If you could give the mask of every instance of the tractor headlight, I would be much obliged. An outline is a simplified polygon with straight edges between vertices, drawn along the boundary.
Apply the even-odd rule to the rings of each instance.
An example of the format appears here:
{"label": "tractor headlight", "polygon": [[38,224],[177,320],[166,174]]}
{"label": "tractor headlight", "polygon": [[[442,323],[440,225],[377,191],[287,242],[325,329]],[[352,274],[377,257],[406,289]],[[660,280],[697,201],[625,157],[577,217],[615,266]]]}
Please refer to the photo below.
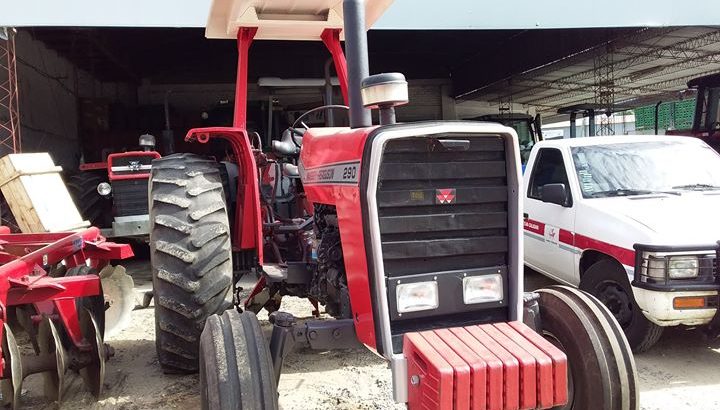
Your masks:
{"label": "tractor headlight", "polygon": [[396,288],[396,300],[398,313],[405,313],[419,311],[436,309],[439,305],[438,286],[437,282],[433,281],[421,282],[399,284]]}
{"label": "tractor headlight", "polygon": [[502,277],[500,274],[492,274],[489,275],[463,277],[463,300],[465,304],[472,304],[502,301],[504,293]]}
{"label": "tractor headlight", "polygon": [[699,259],[695,256],[674,256],[669,258],[668,265],[668,274],[671,279],[686,279],[698,277],[699,267]]}
{"label": "tractor headlight", "polygon": [[102,196],[108,196],[112,192],[112,188],[110,184],[106,182],[101,182],[97,187],[97,192]]}

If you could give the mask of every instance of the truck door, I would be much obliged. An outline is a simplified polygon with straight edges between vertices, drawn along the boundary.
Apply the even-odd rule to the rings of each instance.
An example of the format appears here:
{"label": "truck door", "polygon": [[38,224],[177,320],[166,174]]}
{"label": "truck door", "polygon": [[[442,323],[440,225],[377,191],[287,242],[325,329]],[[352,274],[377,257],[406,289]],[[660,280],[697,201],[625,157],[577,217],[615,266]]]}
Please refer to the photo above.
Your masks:
{"label": "truck door", "polygon": [[[541,271],[562,281],[573,283],[577,282],[574,278],[574,260],[575,252],[573,235],[575,219],[575,211],[568,176],[562,151],[556,148],[542,148],[537,153],[532,170],[527,170],[525,180],[526,185],[524,233],[525,239],[525,263],[535,269]],[[543,202],[543,188],[549,184],[564,184],[566,191],[566,197],[562,204]]]}

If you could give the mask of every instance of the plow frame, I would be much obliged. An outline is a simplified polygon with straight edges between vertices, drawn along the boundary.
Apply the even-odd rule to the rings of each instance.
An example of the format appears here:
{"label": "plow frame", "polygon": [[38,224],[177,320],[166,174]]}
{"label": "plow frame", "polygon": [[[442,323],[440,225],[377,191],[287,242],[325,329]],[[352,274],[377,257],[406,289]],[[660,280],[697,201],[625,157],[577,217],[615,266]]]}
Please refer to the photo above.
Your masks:
{"label": "plow frame", "polygon": [[[129,245],[106,242],[98,228],[93,227],[77,232],[12,234],[5,228],[0,226],[0,340],[3,336],[4,325],[8,320],[8,309],[15,306],[32,304],[37,313],[32,320],[38,322],[45,316],[62,323],[72,344],[82,351],[89,349],[90,345],[83,338],[78,317],[76,298],[102,295],[100,280],[98,275],[83,275],[64,277],[50,277],[48,267],[62,262],[68,269],[86,264],[98,270],[108,265],[111,260],[124,259],[134,255]],[[0,378],[4,378],[7,370],[3,358],[3,365],[0,369]]]}

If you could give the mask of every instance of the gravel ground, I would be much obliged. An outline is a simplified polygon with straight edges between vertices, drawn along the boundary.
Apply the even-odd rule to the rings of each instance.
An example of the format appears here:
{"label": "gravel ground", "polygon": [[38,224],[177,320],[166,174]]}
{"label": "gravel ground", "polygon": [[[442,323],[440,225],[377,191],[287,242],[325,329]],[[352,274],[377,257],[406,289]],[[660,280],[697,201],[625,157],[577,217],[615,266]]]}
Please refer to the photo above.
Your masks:
{"label": "gravel ground", "polygon": [[[153,308],[134,310],[132,325],[107,342],[115,348],[116,354],[107,365],[106,388],[101,401],[96,401],[85,389],[79,376],[67,372],[63,409],[191,409],[200,407],[197,376],[178,376],[164,375],[160,370],[154,350],[154,327]],[[283,409],[384,409],[403,408],[392,403],[390,373],[383,360],[367,350],[322,352],[312,351],[301,351],[291,354],[286,361],[279,388],[280,404]],[[711,410],[720,408],[720,340],[706,341],[700,331],[669,329],[655,349],[636,357],[640,377],[642,410],[679,409]],[[23,384],[22,408],[37,409],[56,408],[44,399],[42,377],[33,374]],[[303,319],[310,316],[311,308],[308,302],[294,298],[287,298],[282,307]],[[149,289],[147,266],[143,264],[130,266],[127,270],[136,276],[136,289]],[[536,274],[530,273],[527,280],[528,287],[536,287],[547,282]],[[267,315],[260,315],[262,321]]]}

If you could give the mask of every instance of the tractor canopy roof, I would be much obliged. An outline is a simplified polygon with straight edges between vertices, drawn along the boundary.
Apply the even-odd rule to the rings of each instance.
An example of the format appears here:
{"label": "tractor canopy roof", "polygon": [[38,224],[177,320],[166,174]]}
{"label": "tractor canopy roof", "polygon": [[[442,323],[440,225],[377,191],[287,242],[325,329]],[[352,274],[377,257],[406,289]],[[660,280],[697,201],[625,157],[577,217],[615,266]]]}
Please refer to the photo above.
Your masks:
{"label": "tractor canopy roof", "polygon": [[711,87],[715,87],[720,86],[720,73],[715,73],[717,74],[712,74],[692,79],[687,84],[688,88],[697,88],[701,86]]}
{"label": "tractor canopy roof", "polygon": [[[258,27],[255,39],[274,40],[301,40],[320,41],[322,32],[327,29],[343,29],[343,0],[213,0],[208,19],[206,30],[206,38],[236,39],[239,27]],[[366,29],[369,29],[391,4],[393,0],[367,0],[365,4],[366,20]]]}

